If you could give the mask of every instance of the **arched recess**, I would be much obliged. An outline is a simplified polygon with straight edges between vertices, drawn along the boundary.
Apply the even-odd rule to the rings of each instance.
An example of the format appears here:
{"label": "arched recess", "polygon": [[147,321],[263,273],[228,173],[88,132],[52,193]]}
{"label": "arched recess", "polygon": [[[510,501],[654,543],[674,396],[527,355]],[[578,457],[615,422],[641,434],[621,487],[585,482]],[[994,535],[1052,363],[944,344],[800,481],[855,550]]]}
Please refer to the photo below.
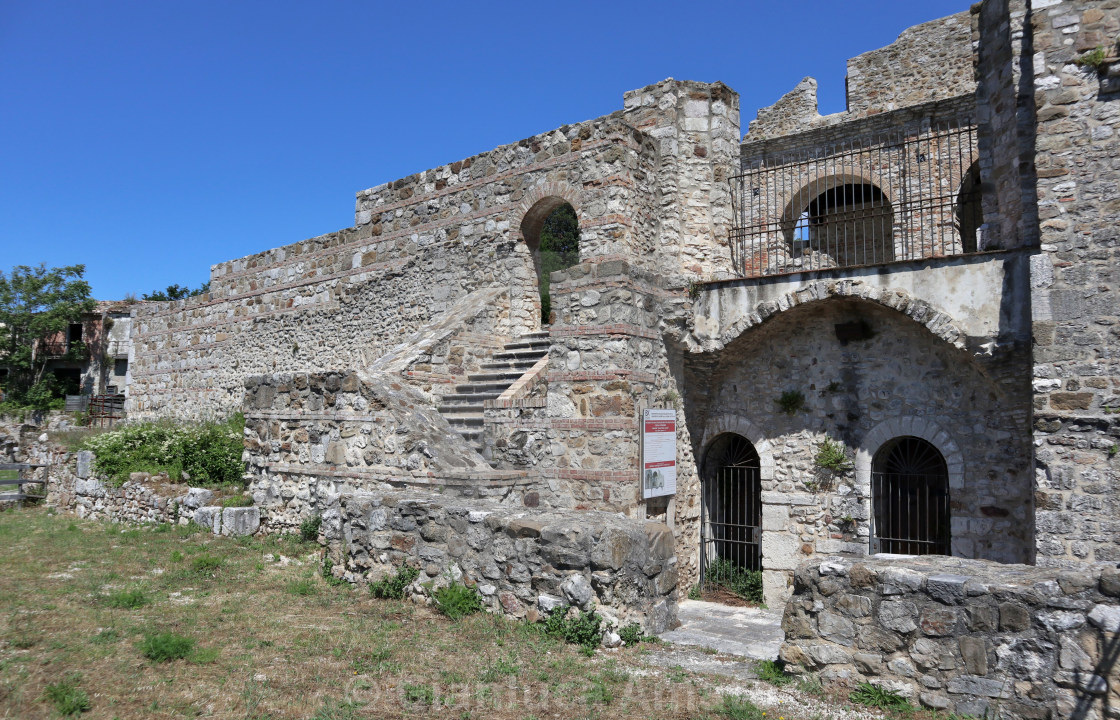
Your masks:
{"label": "arched recess", "polygon": [[875,454],[872,461],[871,486],[872,517],[871,552],[919,555],[932,554],[951,555],[951,512],[946,463],[939,450],[928,441],[914,436],[898,436],[885,443]]}
{"label": "arched recess", "polygon": [[954,210],[955,222],[960,236],[963,253],[977,252],[978,248],[978,231],[983,222],[980,170],[978,161],[974,161],[963,177],[957,197]]}
{"label": "arched recess", "polygon": [[[944,460],[946,483],[950,493],[964,488],[964,457],[957,442],[949,432],[929,418],[913,416],[903,416],[887,419],[877,425],[865,435],[856,451],[854,472],[857,485],[870,504],[872,496],[872,475],[877,454],[896,439],[909,437],[922,439],[934,447]],[[868,505],[869,517],[873,517],[875,508]]]}
{"label": "arched recess", "polygon": [[699,466],[703,467],[706,451],[717,436],[724,433],[735,433],[750,441],[759,457],[760,478],[764,481],[774,479],[774,463],[772,446],[763,434],[748,420],[740,416],[731,414],[722,414],[710,418],[705,428],[700,445],[702,449],[700,455],[697,459]]}
{"label": "arched recess", "polygon": [[816,178],[794,193],[784,210],[781,224],[788,248],[793,257],[815,255],[822,266],[844,266],[874,264],[895,260],[893,200],[877,184],[859,174],[843,173]]}
{"label": "arched recess", "polygon": [[[565,187],[548,186],[528,195],[532,202],[524,211],[519,228],[521,240],[531,256],[540,305],[540,321],[547,324],[550,318],[550,296],[548,275],[553,271],[576,264],[579,260],[579,212],[572,200],[575,194]],[[542,234],[547,224],[565,214],[568,219],[575,221],[575,247],[559,253],[553,248],[542,248]],[[551,191],[556,194],[542,194]]]}

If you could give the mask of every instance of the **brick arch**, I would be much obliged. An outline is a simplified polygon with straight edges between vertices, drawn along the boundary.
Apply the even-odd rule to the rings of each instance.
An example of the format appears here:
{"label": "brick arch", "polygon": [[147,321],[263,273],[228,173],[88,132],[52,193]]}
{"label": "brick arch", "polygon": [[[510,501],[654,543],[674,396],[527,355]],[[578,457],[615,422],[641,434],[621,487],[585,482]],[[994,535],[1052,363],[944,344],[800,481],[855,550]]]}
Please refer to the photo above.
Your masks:
{"label": "brick arch", "polygon": [[832,299],[847,298],[865,300],[899,312],[922,325],[935,336],[961,351],[967,351],[964,341],[965,335],[956,326],[951,316],[937,309],[933,305],[902,290],[873,288],[850,280],[823,280],[808,283],[799,290],[787,294],[776,300],[759,303],[753,312],[733,324],[721,333],[720,342],[725,346],[749,330],[785,311],[801,305]]}
{"label": "brick arch", "polygon": [[735,433],[749,440],[758,454],[760,462],[760,478],[765,481],[774,479],[775,466],[773,457],[772,446],[763,434],[755,425],[745,418],[732,414],[722,414],[709,419],[704,431],[700,445],[701,451],[696,460],[698,470],[702,466],[708,447],[715,438],[724,433]]}

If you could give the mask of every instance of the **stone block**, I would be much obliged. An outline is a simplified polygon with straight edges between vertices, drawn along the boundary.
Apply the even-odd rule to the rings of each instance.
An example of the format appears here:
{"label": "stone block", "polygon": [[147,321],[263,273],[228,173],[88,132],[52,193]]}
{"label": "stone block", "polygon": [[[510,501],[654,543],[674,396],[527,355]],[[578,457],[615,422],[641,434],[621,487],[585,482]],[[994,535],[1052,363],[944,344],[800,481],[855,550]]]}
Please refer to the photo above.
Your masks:
{"label": "stone block", "polygon": [[95,457],[93,452],[88,450],[82,450],[77,453],[77,467],[76,474],[78,478],[85,479],[89,477],[92,471],[93,462]]}
{"label": "stone block", "polygon": [[1104,631],[1113,633],[1120,632],[1120,607],[1112,605],[1099,604],[1094,606],[1088,615],[1089,621],[1096,627]]}
{"label": "stone block", "polygon": [[213,530],[216,534],[220,534],[222,508],[217,506],[207,506],[196,509],[193,518],[195,523],[202,527]]}
{"label": "stone block", "polygon": [[223,508],[221,524],[221,534],[227,536],[246,536],[255,534],[260,529],[260,508],[254,507],[239,507]]}
{"label": "stone block", "polygon": [[899,633],[908,633],[918,629],[917,618],[918,613],[917,606],[912,602],[899,600],[883,601],[879,608],[879,620],[883,627]]}
{"label": "stone block", "polygon": [[1031,618],[1027,608],[1017,603],[1009,602],[1004,602],[999,605],[999,629],[1013,632],[1017,632],[1025,630],[1030,627]]}
{"label": "stone block", "polygon": [[590,607],[591,600],[594,595],[593,589],[587,579],[582,574],[574,574],[565,579],[561,584],[560,589],[567,603],[586,611]]}
{"label": "stone block", "polygon": [[959,646],[966,671],[972,675],[981,676],[987,675],[988,671],[987,658],[987,650],[985,641],[982,637],[968,636],[959,637]]}
{"label": "stone block", "polygon": [[1004,699],[1013,697],[1013,684],[1007,680],[990,679],[973,675],[961,675],[950,679],[947,688],[949,693],[971,695]]}
{"label": "stone block", "polygon": [[188,509],[193,510],[206,506],[214,497],[214,493],[208,489],[200,488],[190,488],[186,495],[183,497],[182,502],[183,507]]}
{"label": "stone block", "polygon": [[763,532],[761,542],[764,568],[776,570],[795,570],[804,557],[800,551],[801,543],[796,536],[782,532]]}
{"label": "stone block", "polygon": [[950,605],[959,603],[966,597],[965,585],[970,578],[966,576],[950,574],[939,573],[928,575],[926,582],[926,593],[940,602]]}
{"label": "stone block", "polygon": [[851,645],[854,640],[856,628],[852,621],[839,614],[823,611],[818,615],[818,630],[821,636],[833,642],[845,645]]}

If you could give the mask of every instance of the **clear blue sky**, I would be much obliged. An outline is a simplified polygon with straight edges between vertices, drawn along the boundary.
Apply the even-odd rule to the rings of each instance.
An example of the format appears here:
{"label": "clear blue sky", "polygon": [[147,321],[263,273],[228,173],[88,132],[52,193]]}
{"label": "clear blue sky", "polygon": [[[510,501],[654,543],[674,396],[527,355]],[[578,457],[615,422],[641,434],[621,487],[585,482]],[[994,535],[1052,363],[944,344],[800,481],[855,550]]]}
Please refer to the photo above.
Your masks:
{"label": "clear blue sky", "polygon": [[668,78],[725,82],[742,95],[743,125],[808,74],[819,79],[821,113],[841,111],[846,58],[888,44],[907,26],[968,9],[967,1],[688,2],[416,2],[100,1],[0,0],[0,270],[19,264],[84,264],[96,298],[114,299],[179,283],[196,287],[207,279],[211,264],[340,229],[353,223],[354,193],[365,188],[563,125],[620,110],[623,92]]}

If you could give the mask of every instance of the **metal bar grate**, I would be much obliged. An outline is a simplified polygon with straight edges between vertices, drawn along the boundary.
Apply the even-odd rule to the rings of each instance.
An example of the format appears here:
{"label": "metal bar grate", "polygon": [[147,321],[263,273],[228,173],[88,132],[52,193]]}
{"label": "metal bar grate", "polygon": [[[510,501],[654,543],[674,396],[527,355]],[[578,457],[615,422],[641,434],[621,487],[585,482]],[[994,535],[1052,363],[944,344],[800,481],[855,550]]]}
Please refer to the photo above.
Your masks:
{"label": "metal bar grate", "polygon": [[729,235],[735,267],[746,278],[955,255],[976,251],[980,197],[976,169],[976,127],[969,121],[959,122],[844,141],[822,149],[791,151],[743,161],[740,174],[731,178],[735,223]]}
{"label": "metal bar grate", "polygon": [[944,474],[925,474],[872,472],[872,499],[874,510],[874,527],[872,541],[872,552],[907,554],[916,555],[932,554],[951,555],[950,511],[947,478]]}

